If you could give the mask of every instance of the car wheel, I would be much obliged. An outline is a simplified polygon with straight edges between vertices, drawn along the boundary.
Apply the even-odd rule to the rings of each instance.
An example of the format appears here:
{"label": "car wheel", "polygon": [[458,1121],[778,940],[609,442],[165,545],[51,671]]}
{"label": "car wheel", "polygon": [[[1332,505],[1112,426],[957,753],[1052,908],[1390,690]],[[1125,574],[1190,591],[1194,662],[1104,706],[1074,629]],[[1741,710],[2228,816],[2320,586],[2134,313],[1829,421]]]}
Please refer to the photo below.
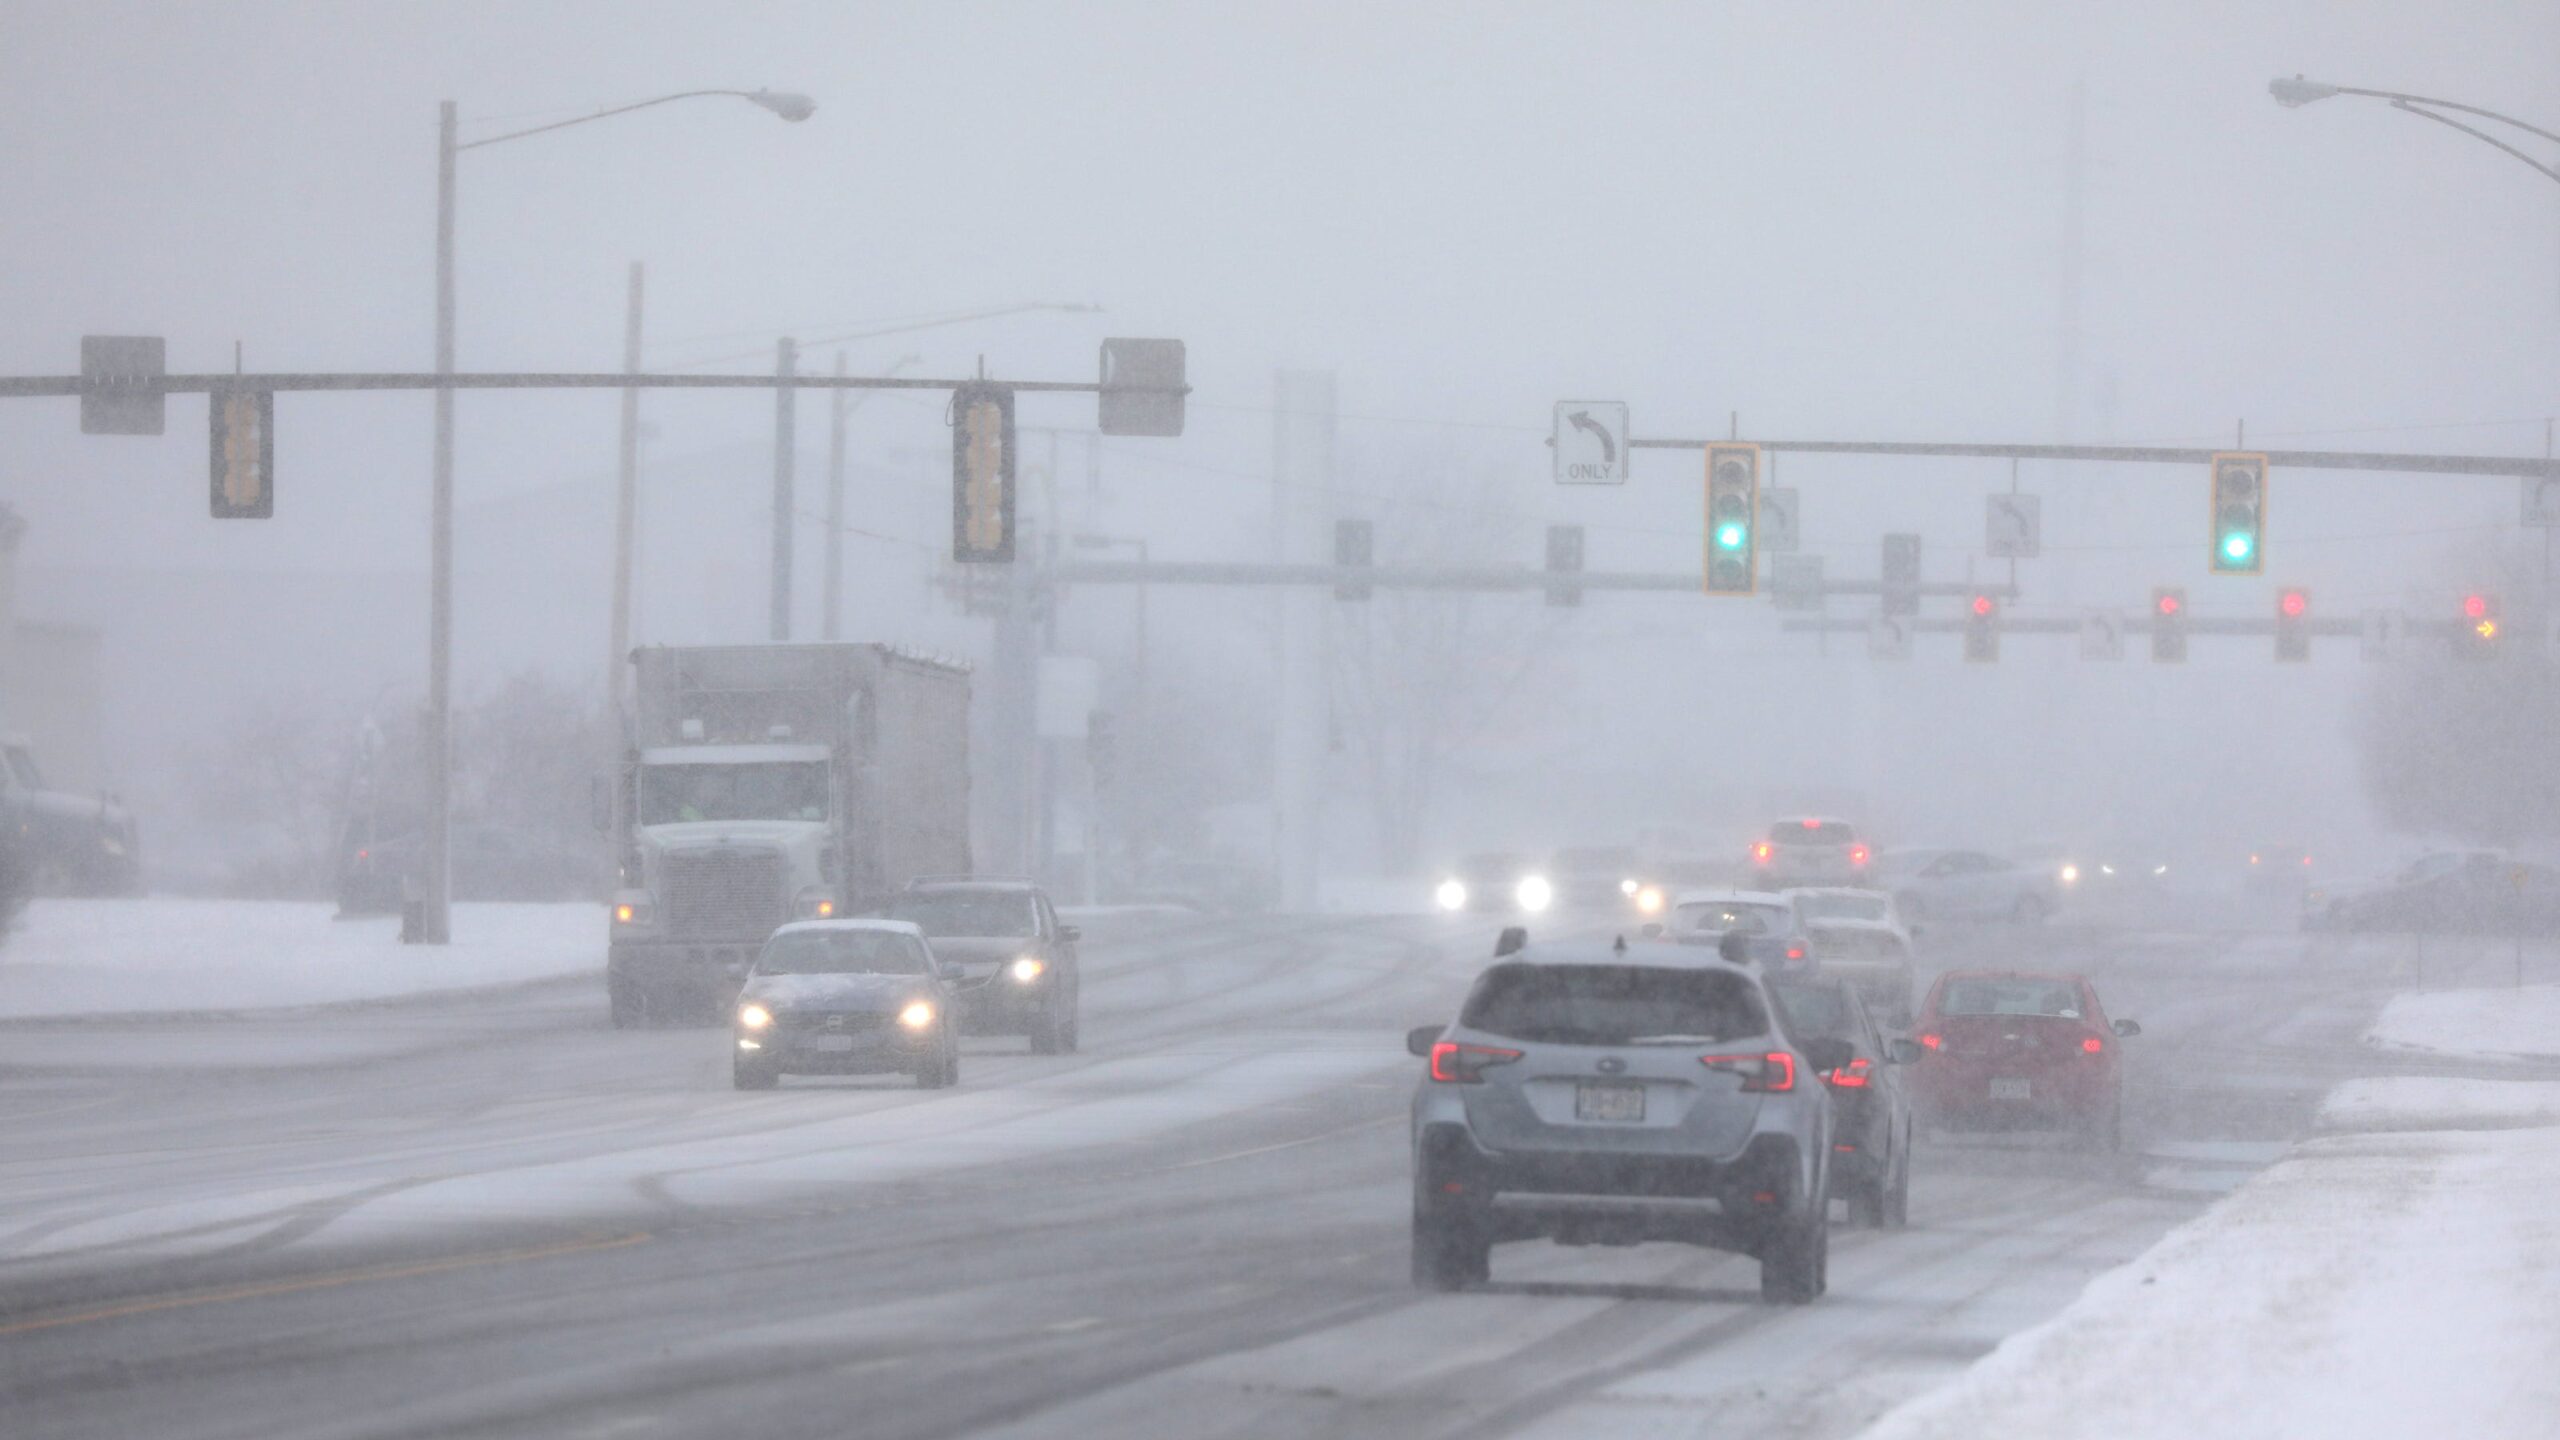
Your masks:
{"label": "car wheel", "polygon": [[1472,1218],[1443,1211],[1415,1215],[1412,1233],[1412,1279],[1417,1288],[1443,1292],[1456,1291],[1469,1284],[1479,1284],[1489,1281],[1491,1241]]}
{"label": "car wheel", "polygon": [[2037,925],[2047,917],[2047,906],[2041,898],[2033,895],[2021,896],[2012,909],[2011,918],[2014,923],[2021,925]]}
{"label": "car wheel", "polygon": [[946,1089],[957,1081],[957,1060],[956,1049],[946,1030],[942,1050],[914,1073],[918,1089]]}
{"label": "car wheel", "polygon": [[1055,997],[1043,1015],[1032,1023],[1029,1034],[1032,1053],[1043,1055],[1056,1055],[1068,1048],[1065,1018],[1058,1013],[1059,1007]]}
{"label": "car wheel", "polygon": [[1860,1228],[1881,1229],[1885,1226],[1890,1182],[1890,1173],[1877,1176],[1874,1182],[1857,1186],[1846,1197],[1848,1222]]}
{"label": "car wheel", "polygon": [[733,1087],[742,1091],[763,1091],[775,1089],[780,1079],[778,1069],[768,1064],[740,1059],[733,1061]]}
{"label": "car wheel", "polygon": [[645,1024],[650,1015],[646,995],[637,982],[630,977],[608,973],[608,994],[611,1023],[614,1029],[633,1029]]}
{"label": "car wheel", "polygon": [[1790,1221],[1764,1245],[1761,1255],[1761,1285],[1764,1301],[1774,1304],[1805,1305],[1820,1295],[1827,1281],[1827,1203],[1808,1206],[1805,1213]]}

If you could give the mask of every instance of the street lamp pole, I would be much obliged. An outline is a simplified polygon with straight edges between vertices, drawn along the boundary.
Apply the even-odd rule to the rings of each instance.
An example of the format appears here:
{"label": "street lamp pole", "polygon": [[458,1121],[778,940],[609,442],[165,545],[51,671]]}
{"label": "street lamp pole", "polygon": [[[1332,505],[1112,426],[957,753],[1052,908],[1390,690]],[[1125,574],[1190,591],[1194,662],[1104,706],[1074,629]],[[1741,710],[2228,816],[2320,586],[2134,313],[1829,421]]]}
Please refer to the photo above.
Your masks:
{"label": "street lamp pole", "polygon": [[2481,117],[2560,145],[2560,134],[2494,111],[2464,103],[2397,92],[2312,82],[2299,75],[2289,79],[2277,78],[2269,83],[2269,92],[2279,104],[2291,109],[2340,95],[2379,99],[2398,110],[2454,128],[2507,154],[2551,180],[2560,183],[2560,166],[2537,160],[2515,146],[2479,128],[2452,118],[2445,111]]}
{"label": "street lamp pole", "polygon": [[[431,476],[429,673],[426,709],[421,725],[426,774],[423,861],[415,924],[404,924],[404,937],[420,943],[444,944],[450,941],[451,679],[454,391],[442,384],[435,392],[435,425]],[[814,114],[815,102],[800,94],[774,91],[698,90],[667,95],[463,144],[458,139],[456,102],[439,103],[436,263],[436,375],[447,378],[455,372],[455,230],[457,158],[462,151],[515,140],[683,99],[717,95],[744,99],[792,123]],[[628,523],[628,509],[617,521],[618,535]]]}

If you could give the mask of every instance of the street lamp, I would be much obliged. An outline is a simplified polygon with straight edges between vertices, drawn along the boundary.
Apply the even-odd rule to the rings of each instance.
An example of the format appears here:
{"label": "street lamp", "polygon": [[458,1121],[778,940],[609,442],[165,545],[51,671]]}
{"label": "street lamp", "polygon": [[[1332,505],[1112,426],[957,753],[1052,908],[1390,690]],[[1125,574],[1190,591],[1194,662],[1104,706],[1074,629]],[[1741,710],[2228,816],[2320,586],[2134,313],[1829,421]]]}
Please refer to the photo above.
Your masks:
{"label": "street lamp", "polygon": [[2469,104],[2396,92],[2315,82],[2298,75],[2289,79],[2278,78],[2269,82],[2269,92],[2279,104],[2291,109],[2340,95],[2379,99],[2404,112],[2454,128],[2508,154],[2553,181],[2560,182],[2560,166],[2540,161],[2492,134],[2451,117],[2445,111],[2478,116],[2560,145],[2560,135],[2516,118]]}
{"label": "street lamp", "polygon": [[[422,911],[411,940],[442,945],[450,940],[449,846],[451,779],[450,700],[451,641],[453,389],[441,386],[435,393],[435,426],[431,487],[430,642],[427,708],[423,728],[427,782]],[[814,113],[815,101],[790,91],[695,90],[667,95],[463,144],[458,141],[456,102],[446,101],[440,105],[436,263],[436,371],[440,376],[453,374],[455,359],[455,251],[456,163],[460,152],[520,139],[684,99],[718,96],[741,98],[793,123]]]}

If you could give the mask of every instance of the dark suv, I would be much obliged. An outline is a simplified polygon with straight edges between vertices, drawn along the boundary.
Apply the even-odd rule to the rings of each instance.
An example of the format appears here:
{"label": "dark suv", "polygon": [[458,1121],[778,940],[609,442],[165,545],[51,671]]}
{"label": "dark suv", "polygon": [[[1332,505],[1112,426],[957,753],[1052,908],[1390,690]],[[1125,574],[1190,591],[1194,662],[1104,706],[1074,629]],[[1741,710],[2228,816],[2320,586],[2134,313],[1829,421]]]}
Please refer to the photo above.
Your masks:
{"label": "dark suv", "polygon": [[1839,1039],[1790,1037],[1758,971],[1694,946],[1623,942],[1534,944],[1500,958],[1476,979],[1454,1025],[1413,1030],[1407,1048],[1428,1061],[1413,1102],[1413,1278],[1425,1288],[1451,1289],[1488,1279],[1493,1244],[1540,1237],[1571,1245],[1678,1241],[1748,1254],[1759,1259],[1765,1299],[1805,1304],[1825,1290],[1834,1119],[1822,1073],[1851,1064],[1854,1049]]}
{"label": "dark suv", "polygon": [[918,879],[894,895],[882,911],[888,918],[915,923],[928,939],[956,1001],[965,1034],[1026,1034],[1036,1054],[1073,1052],[1079,1043],[1079,929],[1060,923],[1047,893],[1028,880],[973,878]]}

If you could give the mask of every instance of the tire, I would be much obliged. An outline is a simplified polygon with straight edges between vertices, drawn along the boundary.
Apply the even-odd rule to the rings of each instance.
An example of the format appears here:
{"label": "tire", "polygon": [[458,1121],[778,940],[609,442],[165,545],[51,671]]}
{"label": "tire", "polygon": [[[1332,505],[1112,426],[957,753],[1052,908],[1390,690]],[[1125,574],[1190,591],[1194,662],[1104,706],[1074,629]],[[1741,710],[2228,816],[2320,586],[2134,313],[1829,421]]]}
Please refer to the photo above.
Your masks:
{"label": "tire", "polygon": [[958,1057],[955,1038],[945,1029],[942,1053],[914,1074],[919,1089],[945,1089],[957,1084],[958,1078]]}
{"label": "tire", "polygon": [[628,977],[609,972],[607,981],[611,1026],[617,1030],[638,1028],[649,1020],[649,1009],[646,994],[637,982]]}
{"label": "tire", "polygon": [[1417,1212],[1412,1223],[1412,1279],[1417,1288],[1444,1293],[1460,1290],[1467,1285],[1489,1281],[1491,1243],[1481,1226],[1466,1216],[1445,1211]]}
{"label": "tire", "polygon": [[1763,1301],[1772,1304],[1799,1305],[1811,1303],[1827,1286],[1827,1256],[1828,1242],[1827,1203],[1807,1207],[1807,1212],[1793,1220],[1764,1247],[1761,1257],[1761,1284]]}
{"label": "tire", "polygon": [[779,1071],[767,1064],[738,1060],[733,1062],[733,1088],[742,1091],[768,1091],[777,1088],[779,1077]]}
{"label": "tire", "polygon": [[2013,907],[2010,918],[2015,923],[2021,925],[2036,925],[2042,923],[2049,913],[2046,903],[2038,896],[2027,895],[2019,898]]}
{"label": "tire", "polygon": [[1883,1197],[1883,1228],[1894,1230],[1907,1228],[1909,1221],[1910,1152],[1911,1136],[1906,1132],[1898,1149],[1891,1182]]}
{"label": "tire", "polygon": [[1073,1048],[1072,1025],[1072,1010],[1063,1015],[1059,1013],[1060,1006],[1054,998],[1045,1014],[1033,1023],[1029,1033],[1030,1045],[1033,1053],[1043,1055],[1058,1055]]}
{"label": "tire", "polygon": [[1879,1229],[1885,1228],[1889,1185],[1888,1178],[1881,1177],[1874,1183],[1856,1188],[1846,1198],[1849,1223],[1860,1228]]}

